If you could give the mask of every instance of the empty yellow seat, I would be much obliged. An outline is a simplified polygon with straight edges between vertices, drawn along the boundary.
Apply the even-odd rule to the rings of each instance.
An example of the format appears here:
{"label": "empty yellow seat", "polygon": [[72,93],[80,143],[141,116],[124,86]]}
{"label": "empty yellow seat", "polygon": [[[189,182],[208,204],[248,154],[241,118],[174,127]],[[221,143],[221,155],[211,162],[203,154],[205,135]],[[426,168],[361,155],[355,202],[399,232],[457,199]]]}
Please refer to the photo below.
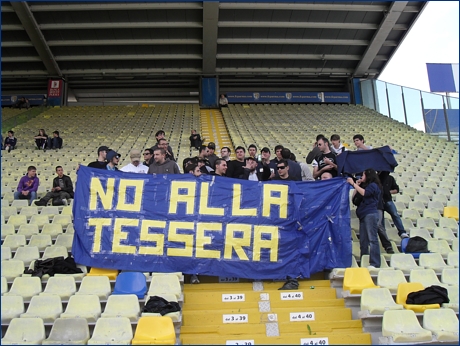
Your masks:
{"label": "empty yellow seat", "polygon": [[176,341],[176,337],[173,323],[170,317],[162,316],[149,316],[147,317],[141,317],[138,322],[134,337],[132,341],[132,345],[152,345],[156,344],[167,345],[174,345]]}
{"label": "empty yellow seat", "polygon": [[374,283],[367,268],[347,268],[344,275],[343,290],[348,291],[352,294],[361,294],[363,289],[368,288],[379,288]]}
{"label": "empty yellow seat", "polygon": [[458,207],[452,206],[448,206],[444,207],[444,214],[443,212],[444,217],[450,218],[454,218],[457,221],[459,221],[459,211]]}
{"label": "empty yellow seat", "polygon": [[403,305],[405,309],[409,310],[413,310],[414,312],[418,312],[422,313],[427,309],[433,309],[440,308],[440,304],[432,304],[422,305],[410,304],[406,304],[407,297],[409,293],[415,292],[419,291],[424,290],[424,286],[418,282],[412,282],[408,283],[399,283],[396,298],[396,303]]}
{"label": "empty yellow seat", "polygon": [[110,279],[108,280],[116,280],[116,278],[118,275],[118,270],[109,269],[99,268],[92,267],[87,275],[88,276],[106,276]]}

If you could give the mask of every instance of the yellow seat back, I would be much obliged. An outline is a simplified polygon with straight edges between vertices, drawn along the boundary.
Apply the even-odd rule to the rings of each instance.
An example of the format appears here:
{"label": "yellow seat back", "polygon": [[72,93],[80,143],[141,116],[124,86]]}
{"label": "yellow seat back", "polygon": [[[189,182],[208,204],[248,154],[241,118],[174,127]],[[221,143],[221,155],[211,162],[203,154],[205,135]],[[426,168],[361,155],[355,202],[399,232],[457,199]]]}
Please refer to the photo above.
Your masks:
{"label": "yellow seat back", "polygon": [[406,304],[407,297],[409,293],[420,291],[425,289],[422,283],[416,282],[410,282],[408,283],[399,283],[396,298],[396,303],[403,305],[405,309],[409,310],[413,310],[415,312],[422,312],[427,309],[440,308],[440,304],[430,304],[426,305],[412,304]]}
{"label": "yellow seat back", "polygon": [[108,280],[116,280],[116,278],[118,275],[118,270],[110,269],[98,268],[92,267],[87,275],[88,276],[106,276],[110,279]]}
{"label": "yellow seat back", "polygon": [[138,322],[134,337],[132,341],[132,345],[154,345],[158,344],[165,345],[174,345],[176,341],[176,337],[173,323],[170,317],[162,316],[146,316],[140,318]]}
{"label": "yellow seat back", "polygon": [[443,212],[444,217],[453,218],[457,221],[459,221],[459,211],[458,207],[452,206],[447,206],[445,207],[444,208],[444,214]]}
{"label": "yellow seat back", "polygon": [[346,291],[346,290],[350,291],[350,294],[361,294],[363,289],[368,288],[379,288],[374,283],[367,268],[347,268],[345,271],[343,285],[343,290]]}

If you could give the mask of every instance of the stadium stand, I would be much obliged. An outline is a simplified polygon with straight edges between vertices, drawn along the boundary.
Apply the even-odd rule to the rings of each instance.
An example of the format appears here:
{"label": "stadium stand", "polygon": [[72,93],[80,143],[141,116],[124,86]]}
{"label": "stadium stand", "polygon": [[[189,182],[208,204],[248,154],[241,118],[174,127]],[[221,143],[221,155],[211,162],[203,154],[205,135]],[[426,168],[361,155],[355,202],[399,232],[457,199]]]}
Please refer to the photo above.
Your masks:
{"label": "stadium stand", "polygon": [[[154,129],[162,128],[166,132],[175,155],[180,160],[195,154],[190,150],[188,136],[192,128],[203,129],[203,120],[213,124],[221,112],[202,113],[196,105],[165,104],[147,108],[132,106],[51,108],[46,110],[43,118],[30,120],[14,129],[22,137],[33,136],[38,126],[65,128],[61,134],[66,138],[65,147],[59,151],[32,151],[33,155],[24,156],[29,149],[22,143],[7,159],[16,165],[2,165],[2,176],[10,177],[11,193],[28,164],[36,164],[45,194],[51,186],[55,165],[62,165],[75,185],[77,164],[86,164],[94,160],[96,154],[93,139],[122,153],[120,166],[127,162],[127,155],[132,148],[146,149],[155,143]],[[330,117],[334,117],[334,123],[345,142],[350,142],[354,133],[360,131],[374,147],[387,144],[385,134],[390,131],[409,136],[415,140],[424,142],[431,152],[430,157],[442,156],[445,151],[458,152],[456,146],[444,140],[430,137],[360,106],[276,105],[232,105],[221,111],[223,123],[219,122],[220,136],[203,135],[219,148],[227,144],[224,131],[228,131],[231,146],[255,144],[260,148],[264,146],[271,148],[281,143],[290,148],[302,161],[308,152],[311,140],[319,132],[329,133]],[[57,223],[50,223],[57,216],[66,215],[71,218],[71,209],[65,206],[29,207],[11,199],[9,194],[2,189],[3,203],[2,214],[8,227],[2,229],[3,244],[10,247],[12,261],[17,261],[24,249],[36,246],[44,259],[43,252],[60,245],[70,252],[73,229],[70,218]],[[415,162],[410,159],[418,154],[397,141],[391,145],[399,154],[395,175],[400,183],[402,193],[396,196],[400,213],[410,209],[419,215],[411,219],[403,219],[403,223],[411,222],[412,236],[418,234],[452,242],[457,236],[457,222],[442,227],[442,218],[426,215],[425,219],[433,221],[432,229],[415,227],[417,222],[427,211],[436,209],[441,214],[454,192],[433,189],[431,195],[419,194],[424,185],[407,193],[403,181],[414,179],[420,183],[427,182],[433,173],[434,183],[444,182],[454,185],[459,177],[455,175],[440,176],[435,169],[420,175]],[[199,312],[210,308],[209,303],[202,306],[189,300],[196,292],[184,290],[184,316],[180,318],[180,333],[176,335],[184,342],[223,342],[236,337],[228,324],[213,325],[207,320],[197,331],[190,330],[198,327],[189,324],[191,320],[199,320]],[[279,320],[280,342],[294,342],[296,333],[286,317],[287,311],[280,310]],[[362,331],[362,325],[353,329],[351,315],[348,319],[335,321],[338,326],[345,323],[350,327],[344,327],[356,343],[370,343],[370,336]],[[320,336],[328,335],[329,342],[340,341],[338,330],[332,331],[326,327],[327,321],[309,322],[310,327]],[[389,288],[394,295],[399,282],[394,275],[386,275],[396,283],[386,283],[383,276],[395,270],[376,270],[372,276],[379,286]],[[386,217],[385,222],[395,248],[398,253],[400,241],[391,219]],[[392,255],[382,252],[383,257],[394,269],[403,268],[391,263],[400,254]],[[357,118],[370,125],[350,130],[349,124]],[[103,314],[91,317],[89,325],[90,335],[98,321],[104,318]],[[356,215],[352,213],[352,225],[355,241],[359,238]],[[443,245],[438,251],[451,262],[456,259]],[[218,337],[210,331],[211,325],[218,330],[226,330],[227,336]],[[6,277],[10,284],[25,271],[19,268],[16,273]],[[267,342],[265,329],[257,332],[254,339]],[[152,129],[149,133],[129,130],[132,122],[137,123],[136,128]],[[284,113],[292,122],[280,123],[277,116]],[[109,130],[103,125],[101,115],[115,126]],[[85,273],[75,277],[78,291]],[[320,301],[327,306],[337,299],[335,297]],[[305,125],[305,118],[316,124],[314,128]],[[447,167],[457,174],[459,168],[452,164]],[[7,269],[2,261],[2,275],[9,275]],[[63,318],[75,316],[71,308]],[[13,242],[9,236],[25,236]],[[19,216],[21,220],[8,222],[11,217]],[[100,301],[101,313],[105,307],[106,301]],[[102,299],[110,299],[112,292],[103,295]],[[51,326],[47,324],[45,333],[48,337]],[[320,316],[321,310],[315,306],[316,316]],[[215,284],[211,290],[220,290],[219,284]],[[85,132],[92,140],[80,137]],[[63,300],[74,297],[71,292]],[[28,266],[28,259],[19,267]],[[45,285],[43,292],[52,287]],[[256,324],[250,323],[251,328],[255,328]],[[372,126],[372,134],[367,131]]]}
{"label": "stadium stand", "polygon": [[[18,139],[17,149],[1,152],[2,344],[354,344],[458,342],[458,302],[458,181],[459,158],[458,143],[427,134],[399,121],[413,105],[404,105],[385,117],[385,101],[379,104],[382,114],[361,105],[333,104],[232,103],[220,109],[198,106],[202,103],[201,85],[207,75],[219,76],[218,90],[282,90],[289,94],[296,89],[345,91],[353,81],[374,82],[422,11],[426,2],[377,2],[365,4],[301,3],[248,4],[208,2],[120,3],[60,3],[2,2],[2,96],[22,89],[44,91],[55,75],[66,84],[64,106],[23,109],[2,108],[2,134],[12,129]],[[182,172],[182,159],[197,155],[188,138],[195,128],[207,142],[215,142],[217,156],[224,145],[231,149],[233,160],[236,146],[269,147],[273,159],[275,146],[282,143],[303,163],[318,134],[339,133],[344,147],[354,151],[353,136],[360,132],[374,148],[391,144],[398,164],[393,174],[401,189],[393,199],[408,235],[427,238],[431,253],[416,257],[402,252],[402,240],[389,213],[383,216],[392,251],[381,247],[381,268],[369,268],[369,256],[360,257],[359,222],[350,198],[352,254],[351,268],[336,268],[300,281],[300,290],[279,292],[282,282],[242,280],[226,283],[215,277],[200,276],[201,284],[189,285],[189,276],[179,273],[131,272],[77,265],[83,273],[35,276],[23,273],[41,261],[60,256],[71,256],[74,235],[72,198],[64,205],[29,206],[27,200],[13,200],[17,185],[29,165],[35,165],[40,182],[38,199],[51,192],[56,165],[61,165],[76,187],[78,167],[96,160],[98,146],[106,146],[121,154],[119,168],[131,162],[129,154],[132,149],[144,150],[156,144],[155,132],[163,129]],[[450,302],[435,306],[407,306],[406,294],[435,283],[447,288]],[[57,128],[64,141],[63,149],[36,150],[33,138],[41,127],[49,134]],[[162,316],[144,311],[150,297],[156,295],[178,304],[182,309]],[[352,95],[354,103],[368,95]],[[352,281],[349,273],[361,273]],[[182,103],[173,102],[183,96]]]}

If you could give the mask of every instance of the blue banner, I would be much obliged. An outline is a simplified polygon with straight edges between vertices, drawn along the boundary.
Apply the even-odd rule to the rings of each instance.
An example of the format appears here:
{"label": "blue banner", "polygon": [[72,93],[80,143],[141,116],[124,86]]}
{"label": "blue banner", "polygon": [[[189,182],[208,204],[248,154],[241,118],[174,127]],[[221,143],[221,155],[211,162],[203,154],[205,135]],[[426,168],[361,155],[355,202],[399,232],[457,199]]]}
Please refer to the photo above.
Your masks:
{"label": "blue banner", "polygon": [[207,175],[196,178],[191,175],[141,175],[132,173],[112,172],[85,167],[79,167],[73,210],[75,234],[72,252],[77,263],[90,266],[123,270],[172,272],[257,279],[284,279],[287,275],[295,277],[299,276],[308,278],[311,274],[336,267],[346,267],[351,265],[351,240],[349,198],[349,186],[343,178],[314,182],[257,182]]}
{"label": "blue banner", "polygon": [[24,94],[20,95],[2,95],[1,98],[1,106],[11,106],[17,103],[17,101],[24,97],[29,101],[29,105],[32,106],[40,106],[44,104],[44,94]]}
{"label": "blue banner", "polygon": [[347,92],[228,92],[226,95],[229,103],[350,103],[350,94]]}

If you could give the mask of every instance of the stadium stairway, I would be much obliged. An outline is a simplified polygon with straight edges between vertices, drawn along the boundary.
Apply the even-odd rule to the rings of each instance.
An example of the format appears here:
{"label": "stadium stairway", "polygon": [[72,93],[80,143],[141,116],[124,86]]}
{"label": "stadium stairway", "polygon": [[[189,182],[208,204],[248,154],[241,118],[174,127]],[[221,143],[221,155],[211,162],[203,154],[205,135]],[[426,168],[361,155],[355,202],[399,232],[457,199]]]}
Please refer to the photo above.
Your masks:
{"label": "stadium stairway", "polygon": [[235,151],[223,117],[222,112],[218,109],[200,109],[201,137],[205,139],[204,143],[214,142],[216,145],[216,149],[215,151],[216,155],[220,156],[220,151],[222,147],[226,146],[231,149],[231,158],[234,159],[234,153]]}
{"label": "stadium stairway", "polygon": [[336,344],[371,344],[371,334],[362,332],[362,324],[360,320],[352,320],[351,309],[345,307],[344,300],[336,298],[336,290],[331,287],[328,280],[319,280],[309,279],[300,281],[300,290],[277,290],[284,284],[280,282],[244,282],[202,283],[198,285],[184,285],[184,301],[180,339],[182,344],[227,344],[242,345],[265,344],[292,344],[313,345]]}

